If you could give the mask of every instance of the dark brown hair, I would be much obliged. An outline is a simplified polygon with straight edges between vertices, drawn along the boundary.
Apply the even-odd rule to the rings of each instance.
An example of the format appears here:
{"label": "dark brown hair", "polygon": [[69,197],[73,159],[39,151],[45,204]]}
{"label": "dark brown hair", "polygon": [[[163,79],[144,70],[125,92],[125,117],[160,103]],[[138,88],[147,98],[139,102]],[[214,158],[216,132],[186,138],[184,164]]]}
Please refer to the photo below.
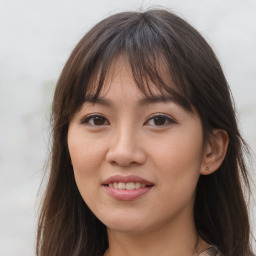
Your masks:
{"label": "dark brown hair", "polygon": [[[93,214],[82,199],[75,182],[67,145],[67,133],[70,120],[83,104],[86,95],[93,92],[93,96],[96,100],[103,86],[105,77],[112,63],[118,56],[122,55],[126,57],[131,68],[134,79],[138,87],[145,95],[152,94],[152,86],[156,87],[163,95],[167,93],[188,111],[192,112],[192,106],[200,116],[203,126],[205,140],[215,128],[226,130],[229,137],[229,144],[226,156],[220,168],[211,175],[200,176],[198,183],[194,209],[195,224],[199,235],[207,242],[216,246],[222,254],[226,256],[251,255],[249,243],[250,233],[247,208],[243,193],[242,186],[249,188],[248,176],[243,156],[242,149],[245,145],[238,129],[230,91],[219,62],[211,48],[201,35],[194,28],[181,18],[166,10],[155,9],[144,12],[123,12],[109,17],[97,24],[85,35],[74,49],[65,66],[58,81],[53,101],[52,116],[52,124],[53,134],[51,158],[51,168],[39,220],[37,240],[37,256],[102,256],[108,247],[106,228]],[[165,73],[175,84],[175,88],[171,87],[162,77],[163,69]]]}

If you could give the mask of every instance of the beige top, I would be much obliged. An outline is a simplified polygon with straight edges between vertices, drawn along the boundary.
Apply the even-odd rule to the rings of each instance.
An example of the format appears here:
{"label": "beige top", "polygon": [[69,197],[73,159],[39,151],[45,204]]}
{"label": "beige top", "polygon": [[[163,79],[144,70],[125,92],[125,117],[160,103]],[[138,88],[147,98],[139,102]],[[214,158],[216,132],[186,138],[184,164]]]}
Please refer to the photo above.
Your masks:
{"label": "beige top", "polygon": [[198,255],[200,256],[221,256],[221,255],[214,246],[209,247],[207,250],[206,250],[203,252]]}

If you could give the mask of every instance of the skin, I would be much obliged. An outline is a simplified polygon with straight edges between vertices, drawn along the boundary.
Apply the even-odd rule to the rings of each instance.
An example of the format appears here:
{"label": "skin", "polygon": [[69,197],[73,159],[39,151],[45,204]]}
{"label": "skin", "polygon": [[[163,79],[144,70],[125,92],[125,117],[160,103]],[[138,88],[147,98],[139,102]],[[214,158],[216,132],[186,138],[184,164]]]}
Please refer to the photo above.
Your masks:
{"label": "skin", "polygon": [[[196,113],[190,113],[186,111],[179,105],[172,101],[142,104],[141,102],[144,97],[137,88],[134,82],[129,68],[124,59],[118,59],[111,69],[111,79],[107,79],[100,97],[108,101],[108,104],[86,102],[74,116],[70,122],[68,134],[68,145],[77,186],[85,202],[96,216],[107,226],[109,241],[109,252],[111,256],[120,255],[184,255],[194,255],[196,243],[198,252],[203,251],[208,245],[201,240],[197,243],[198,236],[195,227],[193,216],[193,209],[196,187],[199,176],[209,174],[218,168],[224,158],[228,141],[226,133],[220,130],[214,131],[210,141],[204,144],[202,125],[200,119]],[[114,175],[136,175],[149,181],[154,184],[151,190],[137,199],[128,201],[117,200],[109,195],[102,184],[104,180]],[[160,126],[154,118],[160,114]],[[97,120],[91,115],[98,115],[102,117]],[[209,166],[211,171],[205,169]]]}

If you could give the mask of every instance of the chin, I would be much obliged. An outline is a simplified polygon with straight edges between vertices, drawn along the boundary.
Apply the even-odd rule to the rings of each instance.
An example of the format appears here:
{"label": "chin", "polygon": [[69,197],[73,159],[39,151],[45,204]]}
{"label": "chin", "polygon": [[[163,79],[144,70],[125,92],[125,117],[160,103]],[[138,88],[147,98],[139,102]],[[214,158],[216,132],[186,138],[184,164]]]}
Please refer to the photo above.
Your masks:
{"label": "chin", "polygon": [[123,216],[114,216],[107,218],[107,216],[106,215],[102,221],[109,230],[113,230],[114,231],[123,233],[140,234],[151,231],[153,225],[155,224],[151,223],[144,217],[134,216],[136,217],[127,216],[126,218]]}
{"label": "chin", "polygon": [[138,235],[146,233],[150,230],[150,228],[145,226],[130,225],[127,223],[128,224],[120,223],[121,224],[116,223],[115,224],[107,226],[107,229],[113,231],[121,233],[131,234],[134,235]]}

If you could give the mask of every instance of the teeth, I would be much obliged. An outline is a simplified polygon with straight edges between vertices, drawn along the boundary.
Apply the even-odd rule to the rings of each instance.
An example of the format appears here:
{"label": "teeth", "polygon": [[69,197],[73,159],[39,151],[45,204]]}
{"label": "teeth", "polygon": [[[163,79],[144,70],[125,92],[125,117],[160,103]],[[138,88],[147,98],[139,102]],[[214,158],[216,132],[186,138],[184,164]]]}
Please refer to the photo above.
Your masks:
{"label": "teeth", "polygon": [[122,182],[119,182],[118,185],[118,189],[125,189],[126,188],[126,184]]}
{"label": "teeth", "polygon": [[147,186],[144,184],[142,184],[138,182],[130,182],[126,183],[120,182],[116,182],[108,184],[109,187],[117,189],[126,190],[130,190],[144,188]]}
{"label": "teeth", "polygon": [[126,183],[126,189],[129,190],[135,189],[135,185],[134,182],[128,182],[130,183]]}
{"label": "teeth", "polygon": [[142,187],[143,188],[147,186],[144,184],[142,184],[138,182],[136,182],[135,185],[135,189],[141,188]]}

